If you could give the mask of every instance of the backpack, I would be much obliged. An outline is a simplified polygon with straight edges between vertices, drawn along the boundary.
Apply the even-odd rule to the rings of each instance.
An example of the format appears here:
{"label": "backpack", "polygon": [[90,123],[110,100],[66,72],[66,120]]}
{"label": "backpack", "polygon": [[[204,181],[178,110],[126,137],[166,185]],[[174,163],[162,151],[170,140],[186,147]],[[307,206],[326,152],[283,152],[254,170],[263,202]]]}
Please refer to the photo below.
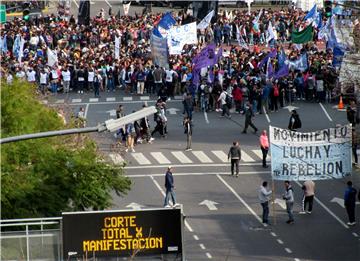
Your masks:
{"label": "backpack", "polygon": [[279,90],[278,86],[275,86],[274,89],[274,96],[277,97],[279,96]]}
{"label": "backpack", "polygon": [[233,103],[232,98],[229,94],[226,93],[225,101],[227,106],[230,107],[232,107],[232,101]]}

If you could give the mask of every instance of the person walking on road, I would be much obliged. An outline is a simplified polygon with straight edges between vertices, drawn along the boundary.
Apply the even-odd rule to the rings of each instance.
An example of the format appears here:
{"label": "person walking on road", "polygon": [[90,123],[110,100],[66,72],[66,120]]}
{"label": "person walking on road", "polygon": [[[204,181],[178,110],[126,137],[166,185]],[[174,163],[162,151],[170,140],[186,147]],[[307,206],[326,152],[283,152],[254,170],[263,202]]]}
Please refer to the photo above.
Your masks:
{"label": "person walking on road", "polygon": [[286,181],[284,182],[285,186],[285,193],[283,194],[283,198],[286,202],[286,209],[288,214],[289,220],[285,222],[288,224],[293,224],[294,222],[293,212],[294,198],[294,194],[293,189],[290,183],[290,181]]}
{"label": "person walking on road", "polygon": [[292,112],[289,122],[288,129],[292,131],[297,131],[297,129],[301,128],[302,125],[301,122],[299,115],[296,111],[297,110],[292,110]]}
{"label": "person walking on road", "polygon": [[352,226],[353,226],[356,224],[355,219],[355,210],[356,200],[357,190],[354,188],[353,187],[352,181],[348,181],[347,183],[347,187],[345,191],[344,198],[344,204],[348,215],[349,221],[348,223],[347,221],[347,225]]}
{"label": "person walking on road", "polygon": [[231,159],[231,176],[234,176],[234,168],[236,168],[236,177],[238,177],[239,173],[239,162],[241,159],[241,150],[238,142],[234,140],[233,145],[230,149],[228,155],[228,159]]}
{"label": "person walking on road", "polygon": [[192,142],[192,138],[193,126],[191,121],[189,117],[188,116],[184,118],[183,124],[184,128],[184,132],[187,136],[187,144],[186,151],[190,151],[193,149],[191,148]]}
{"label": "person walking on road", "polygon": [[252,120],[254,116],[254,114],[250,104],[247,105],[250,106],[246,109],[245,116],[245,126],[243,131],[241,132],[245,134],[247,133],[247,129],[249,125],[250,126],[254,129],[254,133],[256,133],[258,130],[254,124],[253,124]]}
{"label": "person walking on road", "polygon": [[[304,190],[304,194],[302,202],[302,211],[298,213],[300,214],[304,214],[306,213],[311,214],[313,206],[313,203],[315,191],[315,184],[312,180],[308,180],[304,182],[302,188]],[[306,211],[307,203],[308,204],[308,208]]]}
{"label": "person walking on road", "polygon": [[271,190],[267,190],[267,185],[268,185],[267,181],[264,181],[260,187],[258,196],[259,196],[260,203],[262,207],[263,211],[262,216],[262,222],[265,224],[269,224],[268,220],[269,212],[269,203],[272,192]]}
{"label": "person walking on road", "polygon": [[224,88],[219,97],[217,101],[221,103],[222,109],[222,115],[219,117],[224,117],[225,115],[226,114],[228,118],[232,118],[231,117],[229,110],[229,101],[231,98],[229,94],[227,93],[225,88]]}
{"label": "person walking on road", "polygon": [[266,158],[268,153],[269,147],[269,142],[266,130],[263,130],[261,135],[260,138],[260,145],[262,153],[262,164],[263,168],[268,168],[267,164],[266,163]]}
{"label": "person walking on road", "polygon": [[169,166],[165,175],[165,184],[166,192],[165,196],[164,207],[168,208],[170,207],[169,202],[169,200],[170,196],[171,196],[173,204],[173,207],[177,206],[175,192],[174,179],[172,173],[172,168],[173,167]]}

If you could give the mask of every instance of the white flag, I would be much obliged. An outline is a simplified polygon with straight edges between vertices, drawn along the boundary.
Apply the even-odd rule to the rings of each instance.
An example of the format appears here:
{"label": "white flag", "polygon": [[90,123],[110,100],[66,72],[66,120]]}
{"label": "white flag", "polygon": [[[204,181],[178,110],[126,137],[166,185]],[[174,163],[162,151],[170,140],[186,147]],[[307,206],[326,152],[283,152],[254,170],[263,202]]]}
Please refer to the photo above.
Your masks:
{"label": "white flag", "polygon": [[21,65],[22,63],[22,57],[24,56],[23,52],[25,43],[25,39],[22,37],[21,36],[20,45],[18,60]]}
{"label": "white flag", "polygon": [[120,37],[115,36],[115,45],[114,43],[115,47],[115,53],[114,51],[115,56],[115,59],[119,59],[120,55],[120,43],[121,37],[119,36]]}
{"label": "white flag", "polygon": [[236,25],[236,34],[237,40],[240,46],[241,47],[247,49],[248,49],[248,46],[242,36],[239,29],[238,25]]}
{"label": "white flag", "polygon": [[203,20],[197,25],[197,29],[202,30],[206,29],[210,24],[212,18],[214,14],[214,10],[213,10],[208,14],[207,15],[207,16],[203,18]]}
{"label": "white flag", "polygon": [[268,28],[266,32],[266,41],[267,43],[271,41],[272,39],[276,40],[277,38],[276,36],[273,28],[271,22],[269,22]]}
{"label": "white flag", "polygon": [[131,1],[127,4],[123,4],[124,14],[127,15],[128,15],[130,7]]}
{"label": "white flag", "polygon": [[49,48],[47,48],[47,52],[48,62],[47,61],[48,66],[52,67],[53,66],[58,62],[58,59],[56,51],[54,51]]}

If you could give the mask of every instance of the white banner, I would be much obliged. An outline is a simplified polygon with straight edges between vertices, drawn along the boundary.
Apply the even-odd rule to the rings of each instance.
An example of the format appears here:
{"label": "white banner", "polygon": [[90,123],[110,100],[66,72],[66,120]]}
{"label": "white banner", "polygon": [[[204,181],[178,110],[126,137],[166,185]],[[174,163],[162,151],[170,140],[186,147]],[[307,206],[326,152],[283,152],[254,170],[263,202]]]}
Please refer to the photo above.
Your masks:
{"label": "white banner", "polygon": [[124,14],[125,15],[127,16],[129,12],[131,1],[127,4],[123,4]]}
{"label": "white banner", "polygon": [[203,18],[197,26],[197,29],[202,30],[206,29],[210,24],[212,18],[215,12],[214,11],[213,9],[209,14],[205,15],[207,16]]}
{"label": "white banner", "polygon": [[182,49],[185,44],[196,44],[197,42],[197,31],[196,22],[186,24],[182,26],[174,27],[173,27],[169,30],[168,39],[169,50],[169,54],[181,54]]}
{"label": "white banner", "polygon": [[346,125],[335,128],[331,128],[307,133],[295,132],[288,130],[270,126],[270,137],[271,164],[272,178],[275,180],[315,180],[338,179],[346,177],[351,175],[352,167],[352,129],[350,125]]}
{"label": "white banner", "polygon": [[115,47],[115,51],[114,53],[115,55],[115,59],[119,59],[120,57],[120,45],[121,37],[119,37],[115,36],[115,45],[114,43]]}

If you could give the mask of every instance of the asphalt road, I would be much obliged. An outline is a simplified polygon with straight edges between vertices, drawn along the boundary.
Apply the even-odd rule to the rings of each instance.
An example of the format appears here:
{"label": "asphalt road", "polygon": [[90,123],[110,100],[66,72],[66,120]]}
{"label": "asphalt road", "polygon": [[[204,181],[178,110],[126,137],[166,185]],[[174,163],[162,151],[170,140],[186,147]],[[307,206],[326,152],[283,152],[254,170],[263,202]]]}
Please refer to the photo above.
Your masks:
{"label": "asphalt road", "polygon": [[[168,165],[173,165],[177,200],[182,204],[186,215],[185,246],[187,260],[360,260],[360,226],[348,227],[346,212],[341,204],[346,180],[324,181],[316,181],[316,199],[312,215],[300,215],[302,192],[299,184],[293,182],[295,193],[295,225],[286,225],[287,215],[280,200],[284,189],[282,182],[274,182],[275,196],[280,201],[271,210],[271,226],[265,228],[261,223],[261,208],[257,198],[257,190],[263,180],[271,181],[270,169],[262,169],[257,134],[241,134],[244,122],[244,116],[233,113],[231,119],[219,118],[220,113],[210,112],[206,116],[200,112],[194,112],[193,151],[185,152],[185,137],[182,126],[182,106],[181,99],[168,101],[168,135],[166,139],[155,136],[154,144],[141,144],[135,147],[136,153],[126,153],[115,151],[110,146],[116,142],[112,134],[93,134],[107,159],[117,164],[127,161],[126,173],[133,181],[132,190],[123,199],[114,195],[114,209],[127,209],[131,203],[139,204],[141,208],[163,207],[164,174]],[[143,103],[154,104],[156,97],[142,96],[123,96],[121,90],[114,93],[103,93],[97,101],[91,94],[76,94],[51,96],[47,101],[49,105],[69,108],[75,112],[85,106],[88,126],[93,126],[110,118],[115,118],[114,112],[119,104],[123,104],[126,114],[141,108]],[[303,127],[301,131],[312,131],[346,123],[346,112],[335,110],[332,104],[324,104],[301,102],[295,102],[294,106],[300,115]],[[266,129],[271,125],[287,128],[291,107],[266,115],[256,115],[254,122],[259,130]],[[240,166],[240,178],[229,177],[230,169],[226,157],[229,148],[233,140],[239,140],[243,151],[243,159]],[[360,173],[355,168],[352,179],[356,186],[360,188]],[[200,204],[205,200],[211,201],[209,206]],[[151,127],[155,126],[150,117]]]}

